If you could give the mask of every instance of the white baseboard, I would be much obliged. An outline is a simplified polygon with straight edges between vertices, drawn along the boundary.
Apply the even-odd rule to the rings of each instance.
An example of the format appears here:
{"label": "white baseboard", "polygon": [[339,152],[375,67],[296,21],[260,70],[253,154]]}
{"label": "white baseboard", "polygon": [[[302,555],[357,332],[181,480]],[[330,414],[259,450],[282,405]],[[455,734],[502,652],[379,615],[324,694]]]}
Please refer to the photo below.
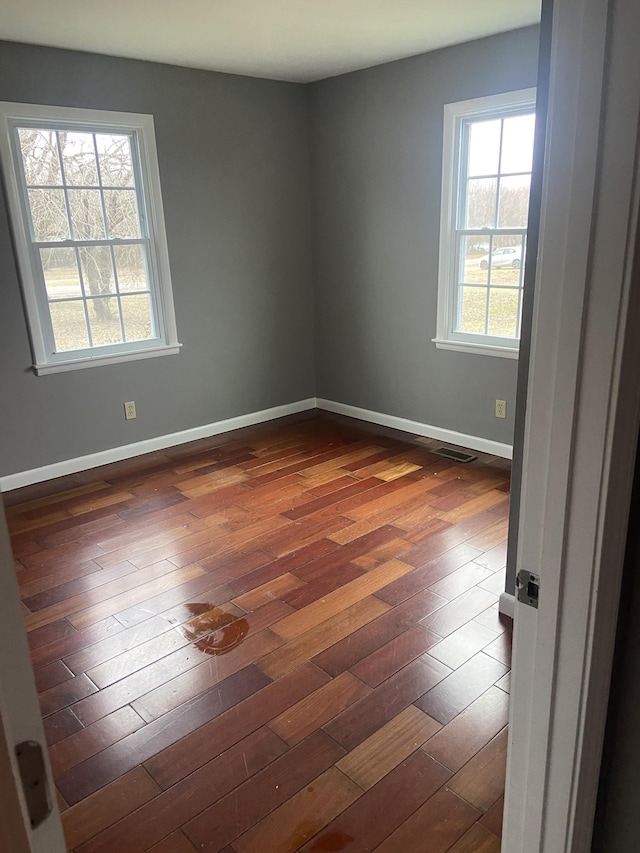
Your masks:
{"label": "white baseboard", "polygon": [[231,418],[194,428],[161,436],[36,468],[0,477],[0,491],[5,492],[36,483],[75,473],[174,446],[316,408],[443,441],[447,443],[510,459],[513,452],[511,446],[486,439],[344,404],[312,397],[307,399]]}
{"label": "white baseboard", "polygon": [[462,447],[509,459],[512,459],[512,446],[476,436],[465,434],[451,430],[426,424],[403,418],[372,411],[324,399],[317,398],[317,408],[324,410],[404,431],[435,439]]}
{"label": "white baseboard", "polygon": [[133,443],[5,476],[0,478],[0,491],[5,492],[25,486],[67,475],[200,439],[316,408],[316,398],[309,398],[303,400],[223,420],[202,426]]}
{"label": "white baseboard", "polygon": [[513,619],[515,614],[515,595],[506,592],[502,592],[499,598],[499,613]]}

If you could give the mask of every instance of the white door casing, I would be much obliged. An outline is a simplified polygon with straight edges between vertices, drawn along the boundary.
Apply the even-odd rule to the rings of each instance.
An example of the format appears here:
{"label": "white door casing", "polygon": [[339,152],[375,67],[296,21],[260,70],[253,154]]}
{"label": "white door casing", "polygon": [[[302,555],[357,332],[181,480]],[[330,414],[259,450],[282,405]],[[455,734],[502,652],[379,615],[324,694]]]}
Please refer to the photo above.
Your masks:
{"label": "white door casing", "polygon": [[[65,853],[66,848],[45,745],[43,726],[29,653],[13,560],[0,496],[0,849],[16,853]],[[49,793],[52,805],[52,812],[41,825],[32,830],[27,812],[14,751],[17,744],[29,740],[36,741],[43,746],[47,768]]]}
{"label": "white door casing", "polygon": [[637,153],[640,106],[640,57],[634,37],[640,30],[640,8],[634,0],[556,0],[554,5],[549,113],[526,423],[517,567],[541,575],[539,610],[516,603],[512,693],[503,850],[512,853],[581,853],[590,849],[609,688],[633,468],[640,418],[640,338],[632,320],[639,308],[638,266],[633,264],[638,218]]}

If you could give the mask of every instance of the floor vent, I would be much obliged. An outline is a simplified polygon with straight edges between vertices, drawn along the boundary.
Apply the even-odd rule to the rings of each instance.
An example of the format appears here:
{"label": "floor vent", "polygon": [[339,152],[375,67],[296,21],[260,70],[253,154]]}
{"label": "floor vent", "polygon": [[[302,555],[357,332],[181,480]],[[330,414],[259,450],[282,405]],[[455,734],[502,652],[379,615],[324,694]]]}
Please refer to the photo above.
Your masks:
{"label": "floor vent", "polygon": [[477,459],[477,456],[467,453],[444,447],[442,447],[432,451],[434,453],[461,463],[468,463]]}

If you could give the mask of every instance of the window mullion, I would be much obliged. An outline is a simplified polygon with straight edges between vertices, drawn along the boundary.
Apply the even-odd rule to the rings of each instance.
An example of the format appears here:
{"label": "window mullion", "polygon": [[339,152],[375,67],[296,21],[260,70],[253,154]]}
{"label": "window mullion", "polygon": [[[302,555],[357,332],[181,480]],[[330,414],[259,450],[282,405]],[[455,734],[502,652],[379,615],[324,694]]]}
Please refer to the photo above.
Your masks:
{"label": "window mullion", "polygon": [[122,306],[118,275],[116,266],[115,255],[113,245],[110,245],[110,254],[114,277],[114,282],[116,291],[116,295],[118,307],[120,327],[123,342],[126,342],[125,328],[124,327]]}
{"label": "window mullion", "polygon": [[60,165],[62,185],[68,222],[70,239],[73,241],[75,235],[73,223],[71,215],[66,177],[62,155],[60,140],[60,132],[56,130],[56,139],[59,163]]}

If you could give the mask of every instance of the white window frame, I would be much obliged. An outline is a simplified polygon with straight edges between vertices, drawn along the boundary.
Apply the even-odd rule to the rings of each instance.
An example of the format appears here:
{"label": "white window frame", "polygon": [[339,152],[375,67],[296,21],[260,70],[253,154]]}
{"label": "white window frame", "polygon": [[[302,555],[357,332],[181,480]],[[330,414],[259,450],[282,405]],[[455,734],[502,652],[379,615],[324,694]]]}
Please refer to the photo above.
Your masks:
{"label": "white window frame", "polygon": [[[178,341],[156,147],[153,116],[149,115],[98,110],[0,102],[0,151],[24,299],[31,340],[34,372],[39,375],[179,353],[181,345]],[[148,269],[149,285],[156,336],[148,340],[93,347],[63,352],[55,352],[43,273],[37,249],[31,236],[30,218],[16,128],[29,125],[98,132],[124,133],[131,135],[136,176],[136,196],[140,202],[140,219],[148,249]],[[117,241],[109,240],[104,242],[117,246]],[[74,241],[63,241],[62,248]]]}
{"label": "white window frame", "polygon": [[[535,109],[536,99],[536,88],[529,88],[445,105],[444,110],[442,188],[436,337],[432,340],[439,349],[452,350],[517,359],[519,354],[519,338],[509,338],[460,332],[455,330],[458,282],[457,270],[459,262],[456,236],[459,207],[461,203],[462,151],[463,147],[462,132],[463,121],[506,117]],[[495,229],[498,233],[503,233],[505,229]],[[483,228],[481,233],[486,233],[489,229]]]}

